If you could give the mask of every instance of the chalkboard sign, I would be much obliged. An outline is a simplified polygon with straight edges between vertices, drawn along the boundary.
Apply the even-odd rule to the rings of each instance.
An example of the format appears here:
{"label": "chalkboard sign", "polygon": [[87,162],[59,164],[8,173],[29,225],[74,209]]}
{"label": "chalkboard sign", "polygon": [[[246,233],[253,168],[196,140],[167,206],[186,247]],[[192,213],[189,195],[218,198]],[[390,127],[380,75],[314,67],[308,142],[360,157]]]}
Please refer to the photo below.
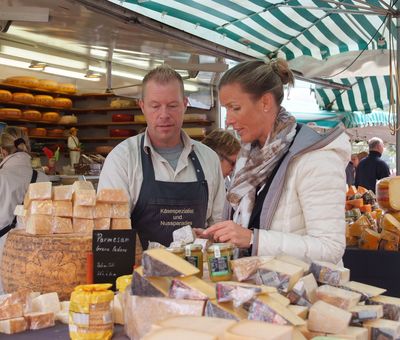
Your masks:
{"label": "chalkboard sign", "polygon": [[94,283],[112,283],[115,291],[115,282],[118,277],[124,275],[132,274],[135,260],[135,230],[97,230],[93,232],[92,246],[93,256],[93,279]]}

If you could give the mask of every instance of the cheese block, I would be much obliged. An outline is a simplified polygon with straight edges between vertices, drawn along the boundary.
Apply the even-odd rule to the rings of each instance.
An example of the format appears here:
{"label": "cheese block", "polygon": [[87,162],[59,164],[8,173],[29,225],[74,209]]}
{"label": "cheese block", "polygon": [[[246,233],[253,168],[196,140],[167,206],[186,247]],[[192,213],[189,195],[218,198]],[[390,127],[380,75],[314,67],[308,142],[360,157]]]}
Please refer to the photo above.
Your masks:
{"label": "cheese block", "polygon": [[54,99],[52,96],[48,95],[35,95],[34,98],[34,102],[36,105],[45,106],[53,106],[54,100]]}
{"label": "cheese block", "polygon": [[125,294],[124,306],[125,312],[125,329],[126,335],[133,339],[141,339],[144,335],[150,331],[152,325],[166,319],[174,316],[185,315],[202,316],[204,307],[204,301],[194,300],[185,300],[173,299],[162,297],[144,297],[127,294]]}
{"label": "cheese block", "polygon": [[73,220],[73,229],[74,233],[91,234],[94,228],[94,221],[93,219],[79,218],[74,217]]}
{"label": "cheese block", "polygon": [[97,201],[94,210],[94,217],[97,218],[111,218],[112,214],[112,205],[108,203],[101,203]]}
{"label": "cheese block", "polygon": [[355,281],[351,281],[344,283],[342,286],[353,291],[360,293],[367,298],[375,297],[380,295],[387,291],[386,290],[386,289],[381,288],[361,283]]}
{"label": "cheese block", "polygon": [[319,332],[315,332],[308,329],[307,324],[296,327],[295,329],[300,332],[305,339],[309,340],[313,339],[317,337],[323,337],[327,334],[325,333]]}
{"label": "cheese block", "polygon": [[62,92],[70,94],[75,94],[77,90],[75,85],[70,83],[58,83],[57,91],[60,92]]}
{"label": "cheese block", "polygon": [[260,261],[259,257],[255,256],[250,256],[252,257],[244,257],[233,260],[231,262],[232,269],[234,274],[238,281],[243,281],[248,279],[253,275],[255,274],[257,270],[260,265]]}
{"label": "cheese block", "polygon": [[39,81],[36,77],[22,76],[15,76],[7,78],[4,81],[4,83],[12,84],[18,86],[33,88],[37,87],[39,83]]}
{"label": "cheese block", "polygon": [[295,257],[289,255],[283,254],[276,256],[275,259],[291,264],[295,265],[302,268],[305,274],[309,272],[311,264],[301,260]]}
{"label": "cheese block", "polygon": [[287,292],[291,290],[296,282],[303,276],[304,271],[302,267],[278,260],[274,259],[260,266],[257,271],[256,278],[256,283],[275,287],[284,292]]}
{"label": "cheese block", "polygon": [[379,249],[381,250],[394,251],[398,251],[399,249],[399,242],[400,236],[396,234],[386,230],[383,230],[380,235],[381,236],[381,240],[379,244]]}
{"label": "cheese block", "polygon": [[0,108],[0,117],[2,118],[17,119],[21,118],[22,114],[21,110],[20,109],[12,108]]}
{"label": "cheese block", "polygon": [[15,102],[27,104],[31,104],[34,103],[34,97],[32,94],[28,93],[16,92],[17,93],[13,93],[13,95],[12,100]]}
{"label": "cheese block", "polygon": [[195,316],[176,316],[161,321],[155,324],[155,328],[173,328],[186,329],[196,331],[200,331],[222,337],[226,329],[236,324],[235,320],[229,320],[225,319],[202,316],[201,317]]}
{"label": "cheese block", "polygon": [[32,330],[36,330],[51,327],[55,325],[55,316],[53,312],[35,312],[33,313],[29,313],[24,315],[26,322],[27,320],[28,329]]}
{"label": "cheese block", "polygon": [[30,128],[29,131],[29,136],[32,137],[45,137],[47,134],[47,130],[44,128]]}
{"label": "cheese block", "polygon": [[54,98],[53,105],[55,107],[67,108],[71,108],[72,107],[72,103],[71,99],[67,98],[57,97],[59,98]]}
{"label": "cheese block", "polygon": [[273,299],[281,305],[286,306],[288,306],[290,304],[290,300],[286,297],[281,294],[277,293],[268,293],[268,296]]}
{"label": "cheese block", "polygon": [[72,217],[73,213],[73,209],[72,202],[70,201],[54,201],[53,204],[53,214],[54,216],[67,217]]}
{"label": "cheese block", "polygon": [[195,267],[180,257],[164,249],[159,248],[157,249],[150,249],[144,252],[142,256],[142,263],[144,276],[170,276],[174,277],[181,276],[189,276],[197,274],[199,271],[199,269]]}
{"label": "cheese block", "polygon": [[22,113],[22,118],[28,120],[37,121],[41,120],[42,116],[41,112],[40,112],[36,110],[24,110]]}
{"label": "cheese block", "polygon": [[395,211],[400,210],[400,176],[395,176],[391,177],[387,177],[382,179],[377,182],[376,187],[376,196],[377,202],[380,208],[386,211]]}
{"label": "cheese block", "polygon": [[[111,217],[112,218],[130,218],[130,214],[129,203],[123,203],[121,204],[112,204]],[[104,204],[106,204],[107,203],[102,203]],[[101,203],[97,203],[100,204],[102,204]]]}
{"label": "cheese block", "polygon": [[352,314],[349,312],[327,303],[323,301],[317,301],[310,309],[309,313],[308,324],[308,329],[312,331],[318,332],[331,333],[335,334],[344,332],[347,328],[351,319]]}
{"label": "cheese block", "polygon": [[38,182],[36,183],[32,183],[29,185],[28,192],[29,200],[51,200],[52,196],[52,186],[51,182]]}
{"label": "cheese block", "polygon": [[161,340],[170,339],[183,340],[187,339],[196,340],[218,340],[217,336],[207,333],[203,332],[184,329],[174,328],[160,328],[162,329],[155,330],[151,332],[141,339],[146,340]]}
{"label": "cheese block", "polygon": [[128,230],[132,229],[131,222],[130,218],[113,218],[111,221],[111,229],[114,230]]}
{"label": "cheese block", "polygon": [[52,200],[31,200],[28,209],[28,213],[31,215],[52,215],[53,213],[53,205]]}
{"label": "cheese block", "polygon": [[55,216],[53,219],[53,230],[52,228],[53,233],[58,234],[69,233],[73,233],[73,227],[71,218],[65,217],[61,217]]}
{"label": "cheese block", "polygon": [[67,124],[65,125],[72,124],[77,124],[78,122],[78,120],[76,116],[74,115],[63,115],[58,122],[60,124]]}
{"label": "cheese block", "polygon": [[328,262],[318,261],[313,261],[310,268],[311,273],[313,274],[318,283],[322,283],[329,284],[334,286],[341,285],[349,281],[350,275],[350,271],[346,268],[341,267]]}
{"label": "cheese block", "polygon": [[362,232],[361,237],[359,241],[359,246],[361,249],[372,250],[378,250],[381,237],[379,233],[374,231],[374,230],[367,228]]}
{"label": "cheese block", "polygon": [[347,290],[327,285],[323,285],[318,287],[316,291],[316,296],[317,300],[321,300],[338,307],[347,310],[357,305],[361,298],[361,294]]}
{"label": "cheese block", "polygon": [[122,306],[121,295],[119,292],[118,294],[114,295],[113,306],[113,319],[114,323],[123,325],[124,323],[124,314]]}
{"label": "cheese block", "polygon": [[0,333],[11,334],[13,334],[23,332],[27,329],[27,323],[24,317],[16,317],[18,318],[14,318],[0,321]]}
{"label": "cheese block", "polygon": [[216,295],[215,286],[211,284],[206,282],[195,276],[186,276],[188,277],[177,278],[173,279],[169,291],[169,298],[183,299],[200,300],[215,299]]}
{"label": "cheese block", "polygon": [[69,311],[70,303],[70,301],[62,301],[60,302],[61,310],[62,311]]}
{"label": "cheese block", "polygon": [[308,274],[297,281],[293,288],[287,295],[292,304],[295,304],[303,306],[309,306],[315,302],[316,298],[316,292],[318,285],[313,275],[314,274]]}
{"label": "cheese block", "polygon": [[48,122],[58,122],[60,119],[60,114],[57,112],[46,112],[42,114],[42,120]]}
{"label": "cheese block", "polygon": [[383,306],[381,305],[358,305],[353,307],[349,310],[352,314],[352,323],[361,323],[367,320],[370,320],[379,319],[383,317]]}
{"label": "cheese block", "polygon": [[381,226],[384,230],[389,231],[395,234],[400,236],[400,223],[392,214],[386,213],[383,217],[381,221]]}
{"label": "cheese block", "polygon": [[127,203],[129,202],[129,198],[127,193],[122,189],[118,189],[106,188],[98,191],[97,196],[97,200],[98,202],[111,203]]}
{"label": "cheese block", "polygon": [[6,90],[0,89],[0,101],[4,102],[9,101],[13,100],[12,99],[12,93],[10,91]]}
{"label": "cheese block", "polygon": [[287,308],[296,315],[304,320],[306,320],[308,315],[309,308],[305,306],[293,305],[289,305]]}
{"label": "cheese block", "polygon": [[172,232],[174,242],[181,242],[184,244],[188,244],[193,243],[196,238],[196,236],[190,225],[187,225]]}
{"label": "cheese block", "polygon": [[[23,312],[30,312],[31,310],[31,303],[33,296],[34,298],[33,294],[30,289],[26,288],[20,288],[13,292],[14,293],[8,294],[0,295],[0,308],[15,305],[11,309],[13,311],[19,310],[19,306],[15,306],[16,305],[18,304],[22,305]],[[6,313],[7,312],[7,308],[5,308]],[[15,317],[19,316],[21,315],[15,315],[17,316]]]}
{"label": "cheese block", "polygon": [[210,317],[239,321],[240,320],[247,319],[248,315],[246,311],[242,307],[235,308],[231,302],[219,303],[215,300],[208,300],[206,303],[204,315]]}
{"label": "cheese block", "polygon": [[297,326],[305,324],[304,320],[299,317],[287,308],[279,303],[274,299],[269,296],[260,295],[255,299],[251,305],[249,312],[248,319],[251,320],[255,320],[284,325],[292,325]]}
{"label": "cheese block", "polygon": [[32,312],[51,312],[56,313],[60,311],[61,307],[58,295],[56,292],[51,292],[53,293],[49,293],[43,294],[37,297],[32,300]]}
{"label": "cheese block", "polygon": [[363,327],[355,327],[349,326],[343,333],[333,334],[335,335],[329,334],[328,335],[328,336],[334,339],[339,339],[360,340],[368,340],[369,338],[368,329]]}
{"label": "cheese block", "polygon": [[90,206],[84,206],[77,204],[74,203],[73,208],[73,217],[85,219],[93,219],[94,217],[94,207]]}
{"label": "cheese block", "polygon": [[45,79],[39,79],[39,84],[38,82],[37,88],[38,88],[50,91],[56,91],[58,88],[58,82],[53,80]]}
{"label": "cheese block", "polygon": [[400,322],[389,320],[381,319],[377,320],[366,321],[363,326],[368,329],[369,335],[369,339],[373,340],[388,339],[399,339],[400,335]]}
{"label": "cheese block", "polygon": [[[355,222],[348,225],[347,231],[349,236],[354,237],[361,237],[361,235],[365,228],[369,227],[365,225],[356,221]],[[359,219],[364,218],[366,218],[366,216],[364,215]]]}
{"label": "cheese block", "polygon": [[77,190],[89,190],[94,189],[92,182],[88,181],[75,181],[72,185],[73,192],[75,192]]}
{"label": "cheese block", "polygon": [[69,323],[69,312],[67,311],[63,311],[63,310],[61,311],[56,313],[55,316],[55,320],[68,325]]}
{"label": "cheese block", "polygon": [[368,304],[376,304],[383,305],[383,316],[384,318],[389,320],[400,321],[400,298],[391,297],[387,296],[376,296],[367,301]]}
{"label": "cheese block", "polygon": [[171,278],[167,277],[143,277],[143,268],[140,266],[134,270],[132,280],[131,289],[131,293],[138,296],[159,297],[168,296],[171,283]]}
{"label": "cheese block", "polygon": [[226,340],[241,340],[245,339],[250,340],[266,339],[267,336],[269,340],[293,340],[293,327],[289,326],[273,324],[249,320],[243,320],[235,324],[230,327],[225,331],[223,339]]}
{"label": "cheese block", "polygon": [[18,302],[13,302],[15,303],[8,303],[0,306],[0,320],[4,320],[13,318],[17,318],[23,316],[24,311],[23,304]]}
{"label": "cheese block", "polygon": [[96,205],[96,193],[94,189],[78,189],[73,191],[73,198],[74,206],[80,205],[81,206],[88,206],[92,207]]}
{"label": "cheese block", "polygon": [[94,221],[94,230],[109,230],[111,226],[111,219],[109,218],[95,218]]}
{"label": "cheese block", "polygon": [[29,234],[40,235],[51,234],[52,232],[53,219],[52,216],[46,215],[32,215],[27,218],[26,223],[26,232]]}

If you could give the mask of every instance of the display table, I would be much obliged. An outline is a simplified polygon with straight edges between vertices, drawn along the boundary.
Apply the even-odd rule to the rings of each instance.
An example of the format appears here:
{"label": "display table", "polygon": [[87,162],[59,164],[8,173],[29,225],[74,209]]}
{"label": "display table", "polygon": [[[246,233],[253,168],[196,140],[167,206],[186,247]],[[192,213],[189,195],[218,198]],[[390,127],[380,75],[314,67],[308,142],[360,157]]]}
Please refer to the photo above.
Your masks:
{"label": "display table", "polygon": [[[69,334],[68,325],[57,323],[56,322],[56,326],[44,329],[31,331],[27,331],[11,335],[0,334],[0,339],[25,340],[66,340],[70,339]],[[114,328],[114,334],[112,338],[114,340],[130,340],[124,333],[123,326],[117,324]]]}
{"label": "display table", "polygon": [[396,297],[400,297],[400,252],[392,251],[376,251],[353,248],[347,248],[343,258],[344,266],[350,270],[350,279],[356,281],[386,289],[388,290],[384,295]]}

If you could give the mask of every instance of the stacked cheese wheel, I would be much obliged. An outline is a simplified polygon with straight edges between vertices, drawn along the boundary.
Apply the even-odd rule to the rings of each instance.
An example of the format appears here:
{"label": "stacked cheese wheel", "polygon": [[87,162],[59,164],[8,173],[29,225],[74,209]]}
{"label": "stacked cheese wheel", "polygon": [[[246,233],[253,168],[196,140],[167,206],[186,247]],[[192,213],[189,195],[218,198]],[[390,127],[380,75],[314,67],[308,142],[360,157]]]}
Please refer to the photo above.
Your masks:
{"label": "stacked cheese wheel", "polygon": [[0,118],[17,119],[21,118],[22,114],[22,113],[20,109],[12,108],[0,108]]}
{"label": "stacked cheese wheel", "polygon": [[39,84],[39,80],[38,79],[34,77],[22,76],[16,76],[14,77],[10,77],[6,79],[5,79],[4,83],[10,84],[12,85],[25,87],[32,88],[37,88]]}
{"label": "stacked cheese wheel", "polygon": [[4,102],[11,101],[12,99],[12,93],[10,91],[6,90],[4,90],[0,89],[0,101]]}

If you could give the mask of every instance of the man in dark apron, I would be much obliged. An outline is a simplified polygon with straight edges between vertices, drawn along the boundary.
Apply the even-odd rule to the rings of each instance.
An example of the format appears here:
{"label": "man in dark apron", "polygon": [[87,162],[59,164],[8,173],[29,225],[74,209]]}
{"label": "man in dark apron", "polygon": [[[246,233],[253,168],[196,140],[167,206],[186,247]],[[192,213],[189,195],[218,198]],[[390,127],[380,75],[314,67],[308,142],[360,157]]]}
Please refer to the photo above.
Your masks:
{"label": "man in dark apron", "polygon": [[186,225],[196,228],[205,228],[208,224],[221,218],[225,192],[223,179],[218,156],[209,147],[190,139],[182,129],[183,119],[188,101],[184,94],[183,82],[179,73],[164,65],[149,72],[143,80],[142,91],[142,98],[139,103],[147,122],[146,132],[126,140],[113,149],[107,158],[100,176],[98,189],[109,187],[126,189],[130,197],[132,226],[136,230],[141,242],[143,249],[147,249],[149,242],[158,242],[168,247],[173,240],[172,232]]}

